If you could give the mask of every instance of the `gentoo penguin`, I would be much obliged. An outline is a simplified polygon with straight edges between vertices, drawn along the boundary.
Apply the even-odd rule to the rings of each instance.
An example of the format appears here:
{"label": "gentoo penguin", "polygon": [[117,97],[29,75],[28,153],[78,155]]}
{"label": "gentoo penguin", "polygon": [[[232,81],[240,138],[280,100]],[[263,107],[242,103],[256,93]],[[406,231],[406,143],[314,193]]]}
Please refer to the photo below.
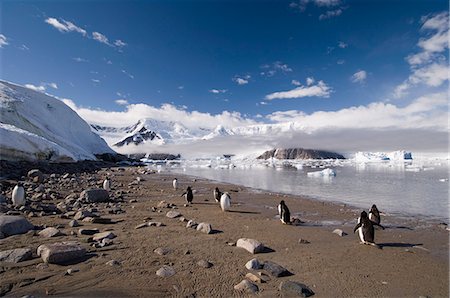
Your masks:
{"label": "gentoo penguin", "polygon": [[284,224],[289,224],[291,223],[290,218],[290,212],[287,206],[284,201],[283,199],[278,206],[278,211],[280,218],[281,222]]}
{"label": "gentoo penguin", "polygon": [[12,195],[12,199],[13,205],[18,207],[21,206],[25,205],[25,191],[22,182],[18,182],[16,186],[13,188]]}
{"label": "gentoo penguin", "polygon": [[180,196],[185,196],[186,202],[189,204],[191,204],[193,200],[193,194],[192,190],[190,186],[188,186],[186,192],[185,192]]}
{"label": "gentoo penguin", "polygon": [[109,178],[107,176],[103,182],[103,189],[106,189],[104,190],[110,191],[111,189],[111,182]]}
{"label": "gentoo penguin", "polygon": [[383,229],[385,228],[384,227],[376,223],[369,220],[367,213],[364,211],[362,211],[360,217],[358,220],[358,224],[355,226],[354,231],[359,230],[359,235],[361,242],[362,243],[379,247],[378,245],[374,243],[374,225],[378,225]]}
{"label": "gentoo penguin", "polygon": [[220,203],[220,200],[223,193],[217,188],[219,187],[216,187],[213,192],[214,198],[217,203]]}
{"label": "gentoo penguin", "polygon": [[230,196],[228,192],[226,192],[222,194],[220,198],[220,204],[222,211],[228,211],[230,207],[230,200],[231,200]]}
{"label": "gentoo penguin", "polygon": [[173,181],[172,185],[173,183],[173,187],[176,191],[178,187],[178,181],[176,177],[175,179],[174,177]]}
{"label": "gentoo penguin", "polygon": [[374,203],[371,208],[368,215],[369,219],[370,220],[375,223],[378,224],[380,224],[380,215],[379,211]]}

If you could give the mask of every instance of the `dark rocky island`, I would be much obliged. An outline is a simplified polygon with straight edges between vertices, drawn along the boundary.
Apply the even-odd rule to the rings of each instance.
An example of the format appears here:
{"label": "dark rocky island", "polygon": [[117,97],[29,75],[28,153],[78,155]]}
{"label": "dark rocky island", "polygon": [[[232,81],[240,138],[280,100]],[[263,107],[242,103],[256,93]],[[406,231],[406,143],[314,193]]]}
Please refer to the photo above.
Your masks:
{"label": "dark rocky island", "polygon": [[256,159],[267,159],[271,158],[284,159],[346,159],[343,155],[333,152],[318,150],[298,148],[293,148],[285,149],[280,148],[271,150],[265,152]]}

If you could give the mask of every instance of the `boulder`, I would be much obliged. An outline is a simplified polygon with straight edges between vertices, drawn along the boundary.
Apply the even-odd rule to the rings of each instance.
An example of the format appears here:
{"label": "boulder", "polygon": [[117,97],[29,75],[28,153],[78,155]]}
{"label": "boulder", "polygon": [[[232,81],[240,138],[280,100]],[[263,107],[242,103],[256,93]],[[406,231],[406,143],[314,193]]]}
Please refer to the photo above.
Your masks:
{"label": "boulder", "polygon": [[44,176],[42,172],[40,170],[36,169],[33,169],[29,171],[27,175],[33,182],[38,183],[42,183],[44,180]]}
{"label": "boulder", "polygon": [[39,235],[40,236],[48,238],[53,237],[61,236],[62,234],[59,230],[53,227],[49,227],[42,230],[38,233]]}
{"label": "boulder", "polygon": [[240,240],[239,238],[236,244],[237,247],[243,248],[249,252],[253,254],[255,254],[263,251],[264,249],[264,245],[260,242],[254,239],[245,238],[241,238]]}
{"label": "boulder", "polygon": [[195,228],[193,229],[197,228],[198,225],[199,224],[192,220],[189,220],[186,225],[186,228]]}
{"label": "boulder", "polygon": [[97,233],[93,235],[93,240],[96,241],[101,241],[106,238],[107,239],[112,239],[116,238],[116,235],[113,233],[109,231],[106,232],[98,233]]}
{"label": "boulder", "polygon": [[3,251],[0,252],[0,262],[16,263],[28,260],[32,258],[32,253],[31,249],[27,248],[17,248],[19,249],[15,249]]}
{"label": "boulder", "polygon": [[245,267],[249,270],[256,270],[261,269],[262,266],[260,262],[255,258],[253,259],[252,259],[245,264]]}
{"label": "boulder", "polygon": [[2,233],[3,237],[6,237],[18,234],[23,234],[28,232],[29,231],[34,229],[34,227],[28,220],[21,216],[11,215],[0,215],[0,236]]}
{"label": "boulder", "polygon": [[196,227],[197,231],[199,231],[207,234],[211,234],[212,233],[212,229],[211,224],[207,223],[203,223],[203,222],[199,224],[198,223],[197,229]]}
{"label": "boulder", "polygon": [[279,289],[282,294],[288,297],[309,297],[315,294],[314,292],[305,285],[301,283],[290,281],[284,281],[280,283]]}
{"label": "boulder", "polygon": [[171,218],[171,219],[176,218],[182,215],[179,212],[171,210],[172,211],[168,211],[166,214],[166,217]]}
{"label": "boulder", "polygon": [[107,190],[98,188],[91,188],[93,189],[88,189],[81,192],[80,197],[80,198],[85,200],[90,203],[105,202],[109,201],[109,194]]}
{"label": "boulder", "polygon": [[239,284],[235,285],[234,288],[235,290],[252,294],[258,292],[259,290],[258,286],[247,280],[242,280]]}
{"label": "boulder", "polygon": [[45,263],[62,264],[83,258],[86,254],[86,250],[80,244],[76,242],[59,242],[61,243],[46,244],[40,245],[37,250],[37,255],[40,256]]}
{"label": "boulder", "polygon": [[77,220],[82,220],[88,217],[92,217],[92,218],[97,216],[97,215],[93,213],[86,210],[81,210],[83,211],[79,211],[75,214],[74,219]]}
{"label": "boulder", "polygon": [[90,235],[88,236],[93,235],[99,233],[99,231],[96,227],[95,229],[79,229],[78,232],[79,235]]}
{"label": "boulder", "polygon": [[275,277],[279,277],[288,276],[292,274],[285,268],[280,265],[270,261],[266,261],[263,265],[263,269]]}

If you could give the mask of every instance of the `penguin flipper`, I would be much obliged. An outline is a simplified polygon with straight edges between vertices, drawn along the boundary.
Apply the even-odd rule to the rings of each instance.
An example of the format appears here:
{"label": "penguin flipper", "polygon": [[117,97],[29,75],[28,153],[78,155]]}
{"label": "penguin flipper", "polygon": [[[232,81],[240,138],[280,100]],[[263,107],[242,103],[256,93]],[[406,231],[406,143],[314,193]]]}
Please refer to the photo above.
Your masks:
{"label": "penguin flipper", "polygon": [[385,227],[380,224],[376,223],[373,223],[373,225],[375,225],[380,226],[384,231],[385,229]]}
{"label": "penguin flipper", "polygon": [[180,197],[184,196],[185,194],[186,196],[186,192],[184,192]]}
{"label": "penguin flipper", "polygon": [[361,227],[362,225],[361,221],[360,223],[358,223],[355,227],[353,231],[355,233],[357,229]]}

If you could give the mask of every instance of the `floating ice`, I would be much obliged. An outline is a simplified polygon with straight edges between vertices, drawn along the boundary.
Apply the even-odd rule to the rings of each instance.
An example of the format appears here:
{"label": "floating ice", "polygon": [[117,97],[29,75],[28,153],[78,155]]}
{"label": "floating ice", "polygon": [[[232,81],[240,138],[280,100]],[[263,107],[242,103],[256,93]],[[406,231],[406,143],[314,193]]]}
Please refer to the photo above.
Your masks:
{"label": "floating ice", "polygon": [[310,172],[308,173],[307,174],[308,177],[331,177],[336,176],[336,172],[333,169],[327,168],[321,171]]}

